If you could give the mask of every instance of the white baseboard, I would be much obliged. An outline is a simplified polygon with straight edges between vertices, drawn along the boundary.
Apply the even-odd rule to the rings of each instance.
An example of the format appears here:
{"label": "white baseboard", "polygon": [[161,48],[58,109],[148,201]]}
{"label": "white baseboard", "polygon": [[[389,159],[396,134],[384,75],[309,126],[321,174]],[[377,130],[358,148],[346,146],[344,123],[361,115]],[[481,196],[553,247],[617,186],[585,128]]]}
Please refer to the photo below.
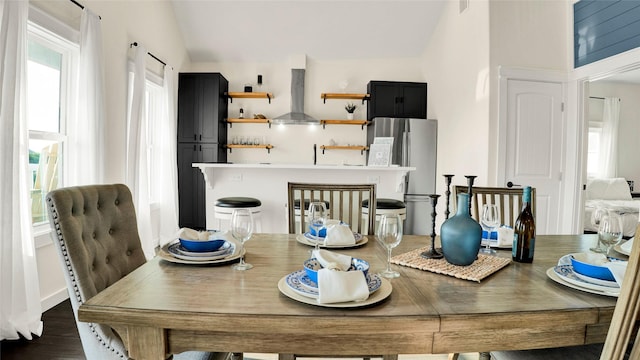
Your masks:
{"label": "white baseboard", "polygon": [[41,299],[41,303],[42,311],[44,312],[50,309],[65,300],[69,297],[67,289],[65,287],[46,297]]}

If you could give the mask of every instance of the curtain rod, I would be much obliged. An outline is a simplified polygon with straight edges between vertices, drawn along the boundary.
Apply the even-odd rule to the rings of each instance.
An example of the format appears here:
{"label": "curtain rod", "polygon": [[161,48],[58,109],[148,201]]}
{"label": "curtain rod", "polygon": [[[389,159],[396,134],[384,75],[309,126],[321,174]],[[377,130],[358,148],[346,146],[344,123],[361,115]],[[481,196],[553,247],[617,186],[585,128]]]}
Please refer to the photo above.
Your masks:
{"label": "curtain rod", "polygon": [[[588,98],[593,99],[603,100],[606,98],[602,97],[597,97],[591,96]],[[619,99],[618,97],[618,101],[621,101],[620,97]]]}
{"label": "curtain rod", "polygon": [[[163,65],[166,66],[167,64],[163,61],[150,52],[147,52],[147,54],[159,62]],[[138,46],[137,42],[134,42],[130,44],[131,47],[136,46]],[[74,0],[70,0],[72,1]]]}
{"label": "curtain rod", "polygon": [[[81,4],[75,0],[69,0],[73,3],[79,7],[83,10],[85,9],[85,6]],[[100,20],[101,20],[101,16],[98,16]]]}

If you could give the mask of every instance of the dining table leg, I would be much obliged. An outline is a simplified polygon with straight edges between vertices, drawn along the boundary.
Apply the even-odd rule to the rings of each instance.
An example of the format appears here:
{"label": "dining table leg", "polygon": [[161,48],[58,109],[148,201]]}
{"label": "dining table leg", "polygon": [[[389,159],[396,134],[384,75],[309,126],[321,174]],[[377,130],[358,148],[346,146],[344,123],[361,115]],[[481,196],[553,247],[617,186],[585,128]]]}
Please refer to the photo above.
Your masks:
{"label": "dining table leg", "polygon": [[128,340],[128,349],[129,357],[136,360],[164,360],[166,356],[165,352],[167,348],[165,333],[164,329],[149,327],[141,327],[129,326],[127,330]]}

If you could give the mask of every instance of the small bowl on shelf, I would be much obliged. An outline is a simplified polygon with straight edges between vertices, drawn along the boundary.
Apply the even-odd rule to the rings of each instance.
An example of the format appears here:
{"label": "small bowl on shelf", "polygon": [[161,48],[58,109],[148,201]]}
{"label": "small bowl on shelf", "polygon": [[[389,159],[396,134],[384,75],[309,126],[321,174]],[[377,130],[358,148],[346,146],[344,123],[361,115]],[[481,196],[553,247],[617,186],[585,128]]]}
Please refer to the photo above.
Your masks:
{"label": "small bowl on shelf", "polygon": [[[319,261],[315,258],[311,258],[304,261],[303,265],[306,273],[309,278],[317,284],[318,278],[317,272],[323,268]],[[352,258],[351,267],[346,271],[363,271],[366,278],[370,266],[368,262],[362,259]]]}

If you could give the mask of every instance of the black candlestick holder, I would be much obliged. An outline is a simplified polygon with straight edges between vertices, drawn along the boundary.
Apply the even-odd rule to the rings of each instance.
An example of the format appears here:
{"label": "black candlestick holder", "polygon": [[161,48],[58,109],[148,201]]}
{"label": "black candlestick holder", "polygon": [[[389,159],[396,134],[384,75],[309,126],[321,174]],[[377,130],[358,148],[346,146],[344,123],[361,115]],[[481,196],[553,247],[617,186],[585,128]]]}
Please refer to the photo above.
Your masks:
{"label": "black candlestick holder", "polygon": [[472,191],[473,184],[475,179],[478,176],[472,175],[465,175],[468,181],[468,190],[469,200],[468,205],[469,211],[469,215],[471,215],[471,209],[473,196]]}
{"label": "black candlestick holder", "polygon": [[435,239],[436,235],[435,230],[436,208],[437,200],[440,195],[436,194],[429,194],[430,199],[431,197],[432,211],[431,215],[432,219],[431,247],[428,250],[421,253],[421,257],[429,259],[440,259],[444,255],[435,248]]}
{"label": "black candlestick holder", "polygon": [[445,194],[446,198],[445,221],[449,218],[450,212],[450,196],[451,192],[450,190],[450,186],[452,182],[452,179],[454,175],[450,174],[443,175],[445,178],[446,186],[446,190]]}

